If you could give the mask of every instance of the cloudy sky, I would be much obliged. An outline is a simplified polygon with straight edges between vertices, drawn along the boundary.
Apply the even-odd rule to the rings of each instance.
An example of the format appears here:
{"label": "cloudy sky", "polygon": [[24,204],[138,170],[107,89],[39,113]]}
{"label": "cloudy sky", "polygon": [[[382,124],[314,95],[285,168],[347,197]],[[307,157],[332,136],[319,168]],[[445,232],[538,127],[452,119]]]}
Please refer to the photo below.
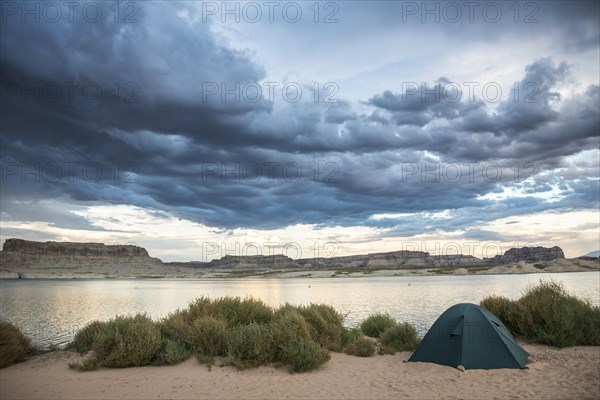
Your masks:
{"label": "cloudy sky", "polygon": [[295,258],[400,250],[425,250],[433,254],[462,253],[490,257],[511,247],[528,245],[561,246],[569,258],[600,249],[600,87],[600,19],[598,2],[360,2],[74,2],[2,2],[0,31],[1,239],[17,237],[35,240],[90,241],[139,244],[164,261],[209,260],[227,254],[283,253]]}

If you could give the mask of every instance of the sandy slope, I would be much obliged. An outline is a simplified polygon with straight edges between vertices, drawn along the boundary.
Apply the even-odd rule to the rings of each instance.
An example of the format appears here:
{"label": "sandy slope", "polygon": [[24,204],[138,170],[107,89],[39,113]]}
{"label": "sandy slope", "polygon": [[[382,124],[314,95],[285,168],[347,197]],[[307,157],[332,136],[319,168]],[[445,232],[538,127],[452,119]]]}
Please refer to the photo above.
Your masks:
{"label": "sandy slope", "polygon": [[211,372],[191,358],[178,366],[119,369],[102,369],[93,372],[79,373],[69,370],[66,364],[80,358],[76,353],[58,352],[33,357],[25,362],[0,370],[0,399],[115,399],[119,398],[152,399],[293,399],[396,399],[400,398],[495,399],[525,398],[538,399],[600,399],[600,347],[576,347],[562,350],[536,345],[524,345],[537,361],[525,370],[474,370],[462,372],[452,368],[424,363],[404,363],[410,353],[360,358],[332,352],[332,358],[320,371],[291,375],[286,370],[267,367],[245,371],[238,371],[231,367],[214,367]]}

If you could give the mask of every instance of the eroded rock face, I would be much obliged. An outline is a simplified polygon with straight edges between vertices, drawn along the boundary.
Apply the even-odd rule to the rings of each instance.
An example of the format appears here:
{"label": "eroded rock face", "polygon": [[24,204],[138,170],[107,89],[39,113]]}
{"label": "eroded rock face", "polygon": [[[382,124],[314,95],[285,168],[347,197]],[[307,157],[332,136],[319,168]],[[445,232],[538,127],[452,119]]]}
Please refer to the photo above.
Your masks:
{"label": "eroded rock face", "polygon": [[480,259],[470,255],[456,254],[458,255],[435,255],[431,257],[435,266],[447,267],[470,266],[480,265],[484,262]]}
{"label": "eroded rock face", "polygon": [[339,257],[317,258],[309,258],[296,260],[298,264],[304,267],[319,268],[317,267],[336,268],[388,268],[406,266],[429,266],[434,264],[429,253],[420,251],[395,251],[397,252],[375,253],[360,255]]}
{"label": "eroded rock face", "polygon": [[214,260],[203,264],[207,267],[212,268],[225,268],[229,269],[242,268],[263,269],[274,268],[281,268],[298,267],[298,264],[292,258],[279,254],[266,256],[262,255],[244,256],[235,256],[227,255],[218,260]]}
{"label": "eroded rock face", "polygon": [[0,260],[3,267],[66,266],[93,265],[130,265],[151,266],[162,265],[162,260],[150,256],[145,248],[133,245],[107,245],[100,243],[56,242],[39,242],[20,239],[7,239],[0,254]]}
{"label": "eroded rock face", "polygon": [[[514,248],[492,258],[481,259],[467,255],[431,255],[427,252],[419,251],[401,251],[339,257],[324,257],[293,259],[284,255],[225,256],[220,259],[207,262],[173,263],[167,265],[173,267],[179,265],[184,267],[220,269],[258,269],[262,270],[294,268],[323,269],[340,268],[358,268],[371,269],[413,267],[465,267],[485,264],[500,265],[524,261],[529,263],[564,259],[564,252],[557,246],[551,248],[539,247]],[[7,239],[0,254],[0,265],[2,271],[19,270],[29,267],[41,269],[48,268],[66,268],[89,267],[85,270],[98,271],[97,267],[115,267],[110,271],[124,271],[118,267],[135,267],[127,269],[133,273],[137,267],[165,266],[160,259],[151,257],[144,248],[133,245],[107,245],[99,243],[51,242],[40,242],[17,239]]]}
{"label": "eroded rock face", "polygon": [[526,262],[534,262],[549,261],[557,259],[563,259],[565,258],[563,250],[560,247],[556,246],[549,248],[539,246],[537,247],[532,247],[512,248],[508,250],[502,255],[497,255],[492,258],[486,258],[485,261],[494,264],[503,264],[523,261]]}

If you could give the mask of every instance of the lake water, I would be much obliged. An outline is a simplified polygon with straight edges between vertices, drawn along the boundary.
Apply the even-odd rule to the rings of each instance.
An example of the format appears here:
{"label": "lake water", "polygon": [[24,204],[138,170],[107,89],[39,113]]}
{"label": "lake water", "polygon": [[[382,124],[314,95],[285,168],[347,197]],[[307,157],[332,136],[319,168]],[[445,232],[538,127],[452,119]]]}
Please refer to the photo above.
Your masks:
{"label": "lake water", "polygon": [[487,295],[494,294],[516,299],[528,285],[538,283],[540,279],[561,281],[570,292],[600,305],[600,272],[545,274],[450,276],[338,278],[306,279],[262,279],[190,280],[183,281],[169,280],[14,280],[0,281],[0,301],[1,319],[15,323],[29,336],[36,345],[63,344],[71,340],[76,331],[92,320],[107,320],[118,314],[148,313],[152,318],[159,318],[178,308],[185,308],[191,300],[200,296],[219,297],[226,296],[255,297],[274,307],[287,302],[292,304],[323,303],[331,305],[346,315],[346,325],[354,326],[367,316],[376,312],[389,312],[396,320],[412,322],[423,335],[439,315],[451,305],[462,302],[478,302]]}

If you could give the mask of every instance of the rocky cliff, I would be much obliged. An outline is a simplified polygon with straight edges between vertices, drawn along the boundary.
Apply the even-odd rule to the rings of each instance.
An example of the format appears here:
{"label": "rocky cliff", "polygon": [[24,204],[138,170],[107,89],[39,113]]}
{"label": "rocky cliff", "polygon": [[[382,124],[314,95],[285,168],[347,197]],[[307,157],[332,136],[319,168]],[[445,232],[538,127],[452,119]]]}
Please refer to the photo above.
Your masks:
{"label": "rocky cliff", "polygon": [[533,247],[511,248],[502,255],[497,255],[492,258],[485,258],[484,261],[489,264],[505,264],[524,261],[525,262],[536,262],[549,261],[557,259],[563,259],[565,258],[563,250],[557,246],[550,248],[543,247],[537,246],[539,247]]}
{"label": "rocky cliff", "polygon": [[515,248],[492,258],[481,259],[473,256],[460,254],[452,255],[432,255],[428,252],[418,251],[401,251],[337,257],[324,257],[295,259],[282,255],[260,256],[232,256],[228,255],[221,258],[207,262],[171,263],[172,266],[185,266],[193,268],[232,269],[255,269],[259,270],[270,269],[298,268],[305,269],[342,269],[346,268],[383,269],[410,267],[424,268],[447,267],[463,267],[507,264],[522,261],[531,262],[548,261],[564,257],[562,250],[558,247],[549,248],[539,247],[531,248],[525,247],[519,249]]}
{"label": "rocky cliff", "polygon": [[[283,255],[224,256],[220,259],[207,262],[170,263],[166,266],[171,270],[178,268],[221,270],[254,269],[259,270],[280,269],[372,269],[459,267],[465,267],[483,265],[498,265],[522,262],[532,263],[564,259],[564,252],[557,246],[551,248],[539,247],[514,248],[492,258],[481,259],[466,255],[431,255],[427,252],[419,251],[401,251],[339,257],[294,259]],[[86,267],[90,271],[95,271],[102,267],[110,267],[111,271],[123,271],[128,267],[128,271],[134,273],[137,267],[164,267],[160,259],[151,257],[144,248],[133,245],[107,245],[99,243],[49,242],[38,242],[19,239],[7,239],[0,254],[0,265],[3,270],[14,268],[69,268]]]}
{"label": "rocky cliff", "polygon": [[266,256],[261,255],[245,256],[235,256],[227,255],[217,260],[213,260],[207,263],[202,263],[201,267],[212,268],[241,269],[244,268],[257,269],[280,268],[291,268],[300,266],[293,260],[289,257],[279,254]]}
{"label": "rocky cliff", "polygon": [[307,268],[364,268],[380,268],[399,267],[407,265],[414,266],[426,266],[433,265],[433,261],[428,252],[414,251],[395,251],[397,252],[377,253],[372,253],[364,255],[346,256],[342,257],[316,258],[299,259],[295,261],[301,266]]}
{"label": "rocky cliff", "polygon": [[0,254],[0,264],[4,267],[44,267],[67,266],[117,266],[121,265],[134,266],[155,266],[162,265],[162,260],[150,256],[145,248],[133,245],[107,245],[100,243],[60,242],[39,242],[20,239],[7,239]]}

